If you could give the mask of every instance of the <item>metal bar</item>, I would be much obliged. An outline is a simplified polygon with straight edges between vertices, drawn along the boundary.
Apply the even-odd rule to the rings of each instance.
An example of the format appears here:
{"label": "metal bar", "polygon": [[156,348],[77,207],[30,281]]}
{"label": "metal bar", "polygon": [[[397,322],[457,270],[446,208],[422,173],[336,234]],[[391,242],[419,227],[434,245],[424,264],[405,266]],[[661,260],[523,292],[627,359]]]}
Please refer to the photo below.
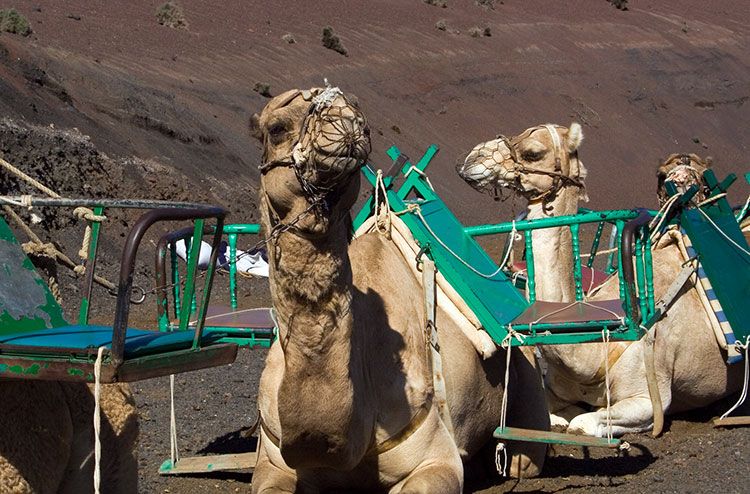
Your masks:
{"label": "metal bar", "polygon": [[527,287],[529,302],[532,303],[536,301],[536,288],[533,249],[532,234],[531,230],[526,230],[524,233],[525,246],[526,252],[527,274]]}
{"label": "metal bar", "polygon": [[583,300],[582,274],[582,270],[580,253],[579,224],[572,224],[570,226],[572,245],[572,250],[574,266],[575,297],[578,302]]}
{"label": "metal bar", "polygon": [[[619,298],[624,301],[625,297],[625,284],[622,271],[619,269],[622,265],[623,253],[620,247],[617,252],[618,255],[617,260],[617,265],[615,271],[618,271],[619,293]],[[616,245],[622,247],[622,238],[623,230],[625,222],[619,219],[616,223]]]}
{"label": "metal bar", "polygon": [[646,228],[644,231],[645,240],[644,251],[644,266],[645,270],[646,292],[648,313],[648,317],[653,316],[655,309],[654,292],[653,269],[650,232]]}
{"label": "metal bar", "polygon": [[[208,214],[217,208],[214,206],[198,203],[157,200],[123,199],[97,199],[75,198],[61,198],[31,197],[31,206],[66,207],[84,207],[93,208],[97,207],[108,208],[155,209],[189,209]],[[0,196],[0,198],[17,202],[22,202],[26,196]]]}
{"label": "metal bar", "polygon": [[[97,221],[91,221],[91,230],[88,248],[88,257],[85,264],[86,269],[85,290],[79,310],[79,314],[78,323],[82,325],[88,324],[90,304],[95,276],[96,265],[98,245],[98,240],[101,228],[101,222]],[[97,216],[102,216],[104,212],[104,207],[94,207],[93,214]]]}
{"label": "metal bar", "polygon": [[140,243],[147,230],[155,223],[159,221],[181,221],[198,218],[224,218],[226,212],[223,208],[202,206],[198,209],[186,209],[174,208],[154,209],[143,214],[137,221],[128,235],[125,244],[120,265],[120,275],[113,331],[112,350],[111,350],[113,366],[117,368],[122,364],[124,355],[125,339],[129,315],[130,303],[130,294],[133,282],[135,260]]}
{"label": "metal bar", "polygon": [[638,327],[640,320],[636,298],[635,275],[633,267],[633,248],[636,232],[650,222],[651,216],[644,209],[636,219],[629,221],[622,230],[622,240],[620,244],[621,262],[620,269],[621,279],[625,286],[624,306],[626,315],[626,321],[630,318],[629,324]]}
{"label": "metal bar", "polygon": [[261,225],[252,223],[250,224],[230,224],[224,225],[222,229],[225,234],[235,233],[238,234],[260,234]]}
{"label": "metal bar", "polygon": [[230,303],[231,308],[236,310],[238,306],[237,299],[237,283],[236,279],[237,275],[236,255],[237,251],[237,233],[228,233],[229,255],[229,273]]}
{"label": "metal bar", "polygon": [[640,312],[644,320],[647,318],[648,310],[648,306],[646,290],[645,269],[644,262],[642,234],[644,230],[640,229],[636,234],[635,241],[635,246],[636,281]]}
{"label": "metal bar", "polygon": [[176,251],[176,247],[173,242],[170,246],[171,273],[171,277],[173,285],[174,311],[174,316],[177,320],[181,311],[180,296],[181,296],[179,268],[178,257]]}
{"label": "metal bar", "polygon": [[[612,227],[609,240],[608,249],[613,249],[616,245],[619,246],[619,236],[620,226],[616,222]],[[608,255],[605,272],[609,275],[613,273],[617,270],[616,261],[617,258],[615,257],[616,251],[611,251]]]}
{"label": "metal bar", "polygon": [[168,240],[165,235],[158,240],[155,262],[156,294],[155,294],[157,309],[157,320],[160,332],[169,330],[169,310],[166,269],[166,253]]}
{"label": "metal bar", "polygon": [[217,219],[216,229],[214,234],[211,253],[209,261],[209,266],[206,273],[201,303],[199,308],[193,344],[194,349],[200,348],[200,344],[205,323],[205,319],[210,298],[214,274],[216,270],[213,268],[216,264],[219,252],[219,247],[221,240],[223,228],[223,217]]}
{"label": "metal bar", "polygon": [[[607,210],[609,211],[594,212],[579,214],[536,219],[519,221],[515,221],[515,230],[520,231],[542,228],[569,226],[573,224],[581,224],[605,221],[619,221],[635,219],[639,214],[637,210]],[[475,237],[477,236],[501,234],[510,232],[513,228],[511,221],[505,223],[478,225],[465,227],[464,231],[468,234]]]}
{"label": "metal bar", "polygon": [[586,264],[587,268],[592,268],[595,260],[596,255],[605,223],[604,221],[600,221],[598,225],[592,245],[590,250],[589,257]]}
{"label": "metal bar", "polygon": [[[190,246],[187,249],[187,263],[185,283],[185,288],[183,292],[182,304],[182,308],[179,319],[179,329],[184,331],[188,329],[190,317],[194,312],[195,290],[195,285],[196,279],[201,237],[202,237],[203,223],[203,219],[195,219],[194,224],[193,235]],[[214,271],[210,268],[209,271]]]}

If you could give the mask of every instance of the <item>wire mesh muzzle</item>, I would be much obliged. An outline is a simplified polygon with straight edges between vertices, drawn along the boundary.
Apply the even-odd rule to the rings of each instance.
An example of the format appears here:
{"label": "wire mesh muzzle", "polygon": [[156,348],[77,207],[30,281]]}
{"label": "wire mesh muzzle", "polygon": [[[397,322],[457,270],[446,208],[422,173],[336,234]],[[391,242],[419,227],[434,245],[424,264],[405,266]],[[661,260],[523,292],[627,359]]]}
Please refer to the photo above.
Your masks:
{"label": "wire mesh muzzle", "polygon": [[313,105],[303,124],[299,141],[294,150],[294,157],[298,177],[303,182],[303,186],[325,193],[335,188],[363,166],[370,152],[370,138],[366,120],[361,111],[347,101],[342,94],[343,104],[317,107]]}
{"label": "wire mesh muzzle", "polygon": [[505,137],[500,135],[497,139],[485,142],[475,146],[462,163],[458,164],[456,168],[460,177],[475,189],[481,192],[492,192],[498,185],[507,186],[515,180],[515,174],[512,168],[507,168],[506,163],[514,163],[514,154]]}

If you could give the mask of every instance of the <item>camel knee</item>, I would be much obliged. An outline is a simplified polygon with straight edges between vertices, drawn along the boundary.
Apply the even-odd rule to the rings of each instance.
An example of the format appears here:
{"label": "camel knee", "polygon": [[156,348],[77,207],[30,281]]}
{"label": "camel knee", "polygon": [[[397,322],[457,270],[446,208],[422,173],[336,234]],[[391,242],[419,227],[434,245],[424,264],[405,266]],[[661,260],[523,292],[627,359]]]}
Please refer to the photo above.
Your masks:
{"label": "camel knee", "polygon": [[463,473],[462,468],[456,469],[453,465],[432,465],[418,469],[408,477],[397,492],[400,494],[460,494],[463,490]]}

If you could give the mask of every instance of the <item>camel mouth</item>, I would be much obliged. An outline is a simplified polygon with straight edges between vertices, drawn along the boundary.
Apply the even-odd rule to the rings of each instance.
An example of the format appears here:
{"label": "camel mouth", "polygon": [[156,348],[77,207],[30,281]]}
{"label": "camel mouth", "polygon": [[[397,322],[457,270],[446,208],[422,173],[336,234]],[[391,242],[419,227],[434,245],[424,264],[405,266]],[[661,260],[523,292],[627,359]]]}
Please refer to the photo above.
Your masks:
{"label": "camel mouth", "polygon": [[353,173],[359,170],[365,163],[371,150],[370,131],[364,116],[356,106],[350,103],[341,92],[322,103],[314,102],[310,112],[303,125],[303,133],[293,152],[295,161],[302,171],[303,179],[318,189],[330,190],[345,181]]}
{"label": "camel mouth", "polygon": [[467,156],[463,162],[456,165],[458,175],[473,188],[480,192],[491,192],[498,187],[513,188],[516,180],[516,175],[513,169],[505,166],[507,161],[512,159],[512,154],[504,140],[499,139],[477,145]]}

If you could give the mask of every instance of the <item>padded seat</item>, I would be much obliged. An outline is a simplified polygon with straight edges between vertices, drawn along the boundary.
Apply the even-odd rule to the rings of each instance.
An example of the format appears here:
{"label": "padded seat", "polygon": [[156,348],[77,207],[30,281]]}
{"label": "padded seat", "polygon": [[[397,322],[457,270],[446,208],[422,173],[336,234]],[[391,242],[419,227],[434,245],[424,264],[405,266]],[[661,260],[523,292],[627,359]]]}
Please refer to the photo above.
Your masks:
{"label": "padded seat", "polygon": [[[605,272],[584,266],[582,266],[582,283],[583,291],[585,294],[604,283],[609,277]],[[527,267],[527,263],[524,261],[519,261],[512,264],[512,271],[515,273],[519,272],[526,273]]]}
{"label": "padded seat", "polygon": [[526,326],[533,324],[587,323],[601,321],[618,321],[626,316],[620,299],[612,300],[577,302],[557,302],[537,301],[532,304],[521,314],[511,322],[512,326]]}
{"label": "padded seat", "polygon": [[[95,353],[100,346],[111,348],[113,329],[108,326],[84,325],[68,325],[44,330],[2,335],[0,339],[0,353],[6,351],[14,353],[44,353],[67,354]],[[156,332],[129,328],[126,333],[124,359],[134,358],[192,348],[194,331]],[[207,345],[226,335],[218,332],[210,332],[202,335],[201,345]]]}

